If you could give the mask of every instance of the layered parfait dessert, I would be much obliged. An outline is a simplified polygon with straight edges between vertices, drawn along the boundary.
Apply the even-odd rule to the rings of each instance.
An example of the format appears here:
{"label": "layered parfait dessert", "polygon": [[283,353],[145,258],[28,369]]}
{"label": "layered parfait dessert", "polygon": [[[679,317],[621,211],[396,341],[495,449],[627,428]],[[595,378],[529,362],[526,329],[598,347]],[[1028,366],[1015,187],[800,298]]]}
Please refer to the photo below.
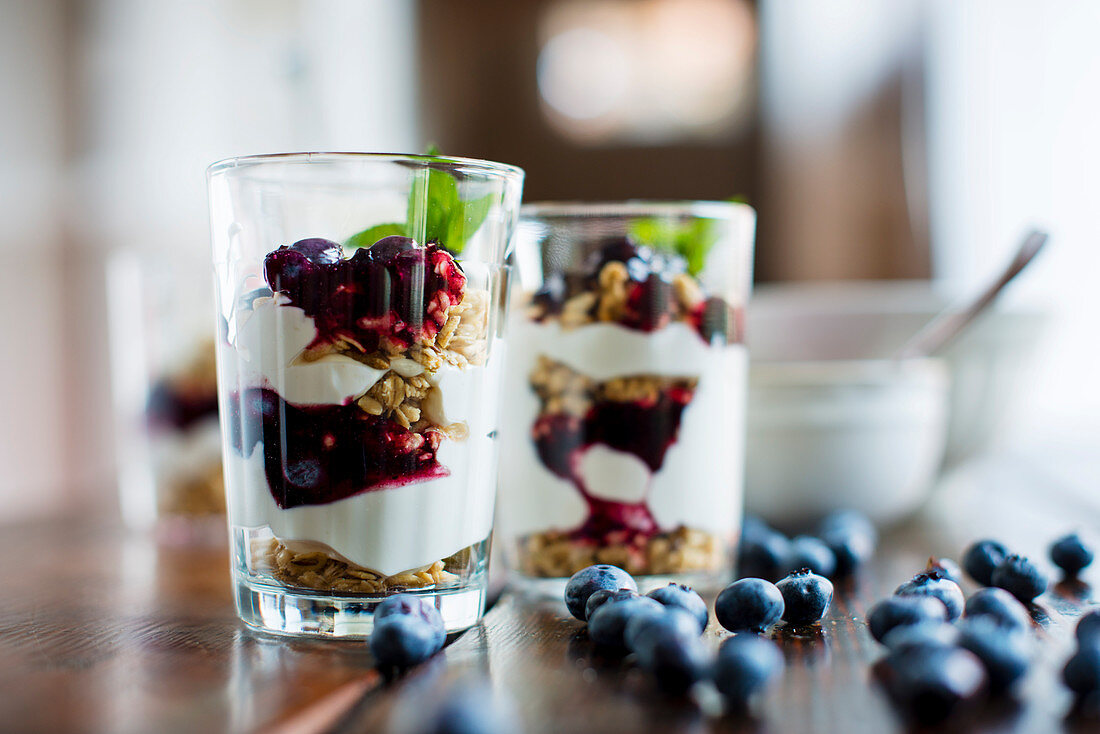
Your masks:
{"label": "layered parfait dessert", "polygon": [[226,326],[226,358],[221,360],[226,414],[226,474],[232,523],[248,556],[239,560],[255,584],[273,584],[307,593],[383,595],[399,591],[449,588],[484,570],[493,512],[497,362],[487,359],[492,323],[490,304],[499,280],[488,267],[461,263],[437,242],[422,244],[407,236],[388,236],[348,254],[337,242],[309,238],[269,251],[262,265],[264,285],[242,296]]}
{"label": "layered parfait dessert", "polygon": [[676,251],[645,246],[632,236],[614,235],[573,244],[584,254],[567,267],[555,269],[555,257],[543,252],[541,287],[516,294],[509,335],[510,355],[501,484],[502,525],[506,526],[513,569],[530,578],[562,578],[594,563],[612,563],[635,575],[693,577],[696,584],[728,572],[740,517],[747,357],[742,341],[744,302],[707,290],[705,269],[691,273],[688,259]]}

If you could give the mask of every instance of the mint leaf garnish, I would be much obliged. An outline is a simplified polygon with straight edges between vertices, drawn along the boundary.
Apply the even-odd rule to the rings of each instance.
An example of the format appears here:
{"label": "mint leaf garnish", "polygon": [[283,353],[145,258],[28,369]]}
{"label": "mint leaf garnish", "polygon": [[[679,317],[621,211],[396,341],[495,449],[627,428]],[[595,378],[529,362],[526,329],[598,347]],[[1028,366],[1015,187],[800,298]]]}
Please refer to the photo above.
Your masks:
{"label": "mint leaf garnish", "polygon": [[[698,275],[705,266],[706,258],[719,236],[713,220],[701,218],[682,223],[659,217],[637,219],[631,224],[630,233],[637,243],[654,249],[674,252],[684,259],[689,275]],[[733,203],[745,203],[744,197],[736,196],[727,200]]]}

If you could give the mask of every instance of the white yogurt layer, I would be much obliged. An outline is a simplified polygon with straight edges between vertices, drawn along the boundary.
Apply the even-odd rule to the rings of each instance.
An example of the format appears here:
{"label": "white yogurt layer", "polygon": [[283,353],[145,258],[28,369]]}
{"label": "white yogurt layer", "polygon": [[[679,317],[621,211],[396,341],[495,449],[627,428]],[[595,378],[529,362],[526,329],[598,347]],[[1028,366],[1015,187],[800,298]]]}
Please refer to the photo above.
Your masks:
{"label": "white yogurt layer", "polygon": [[[615,377],[649,374],[698,378],[695,395],[683,412],[678,437],[666,453],[661,469],[653,474],[635,456],[598,445],[585,452],[579,463],[579,471],[593,495],[624,502],[646,501],[661,528],[668,531],[682,525],[727,536],[737,524],[741,506],[743,479],[747,352],[742,345],[710,346],[703,342],[694,328],[677,322],[655,332],[643,332],[608,323],[596,323],[565,331],[556,323],[515,319],[509,332],[509,359],[502,419],[501,493],[501,523],[516,535],[578,527],[587,517],[588,508],[575,485],[552,474],[541,462],[529,433],[538,413],[538,400],[527,381],[540,354],[602,382]],[[646,487],[639,489],[640,469],[645,472]]]}

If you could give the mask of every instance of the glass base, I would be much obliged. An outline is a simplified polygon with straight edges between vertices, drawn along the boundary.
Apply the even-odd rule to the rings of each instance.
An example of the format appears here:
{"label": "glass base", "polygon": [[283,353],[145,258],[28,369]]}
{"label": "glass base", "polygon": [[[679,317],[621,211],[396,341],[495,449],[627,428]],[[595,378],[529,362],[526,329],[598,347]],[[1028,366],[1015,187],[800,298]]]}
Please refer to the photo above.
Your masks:
{"label": "glass base", "polygon": [[[248,626],[261,631],[275,634],[360,639],[368,637],[373,629],[373,610],[389,595],[337,595],[330,592],[313,592],[252,582],[237,576],[236,581],[236,605],[239,616]],[[471,583],[460,588],[417,590],[402,592],[429,600],[441,613],[448,634],[468,629],[483,617],[486,601],[486,583]]]}
{"label": "glass base", "polygon": [[[731,569],[724,569],[720,571],[713,571],[655,575],[638,575],[634,577],[640,593],[644,594],[654,589],[666,586],[670,583],[682,584],[693,588],[704,595],[721,590],[734,579]],[[532,577],[513,572],[509,577],[509,588],[514,592],[531,597],[563,599],[565,587],[568,582],[568,577]]]}

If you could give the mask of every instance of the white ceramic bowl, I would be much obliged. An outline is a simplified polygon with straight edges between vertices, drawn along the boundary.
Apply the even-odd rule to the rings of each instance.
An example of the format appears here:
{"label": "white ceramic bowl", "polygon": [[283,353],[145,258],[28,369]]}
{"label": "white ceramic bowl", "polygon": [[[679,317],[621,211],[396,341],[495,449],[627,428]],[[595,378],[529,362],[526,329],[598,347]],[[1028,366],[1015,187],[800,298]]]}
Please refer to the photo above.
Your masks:
{"label": "white ceramic bowl", "polygon": [[949,377],[945,364],[935,358],[898,362],[879,360],[754,363],[751,370],[748,409],[746,488],[748,511],[779,525],[807,525],[835,509],[857,508],[878,522],[888,523],[910,513],[922,503],[942,461],[946,438]]}

